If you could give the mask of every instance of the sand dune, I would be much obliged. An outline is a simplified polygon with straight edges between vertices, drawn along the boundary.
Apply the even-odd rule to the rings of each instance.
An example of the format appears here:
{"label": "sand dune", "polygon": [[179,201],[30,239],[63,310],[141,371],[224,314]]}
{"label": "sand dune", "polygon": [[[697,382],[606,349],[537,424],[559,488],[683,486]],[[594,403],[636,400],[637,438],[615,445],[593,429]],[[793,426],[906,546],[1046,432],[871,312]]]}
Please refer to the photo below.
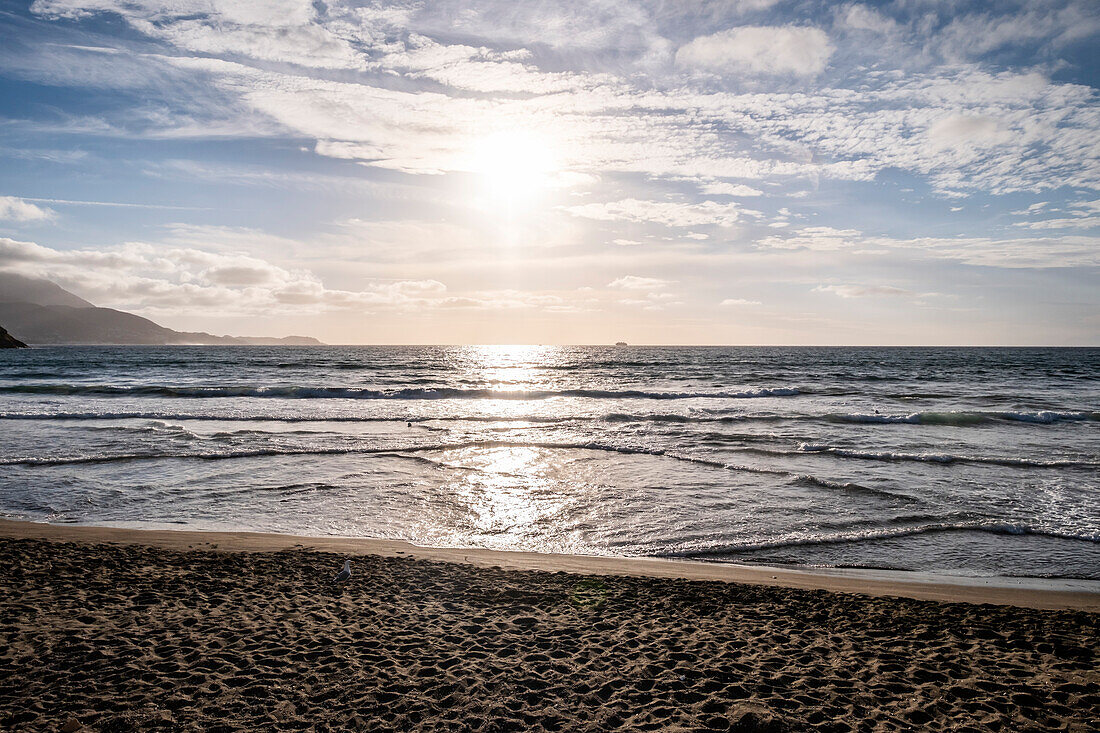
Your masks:
{"label": "sand dune", "polygon": [[354,556],[352,579],[337,587],[330,582],[346,555],[303,549],[236,553],[205,543],[188,549],[3,538],[0,607],[0,727],[10,730],[177,730],[732,730],[743,731],[860,730],[1095,730],[1100,703],[1096,613],[922,601],[711,581],[509,570],[399,556]]}

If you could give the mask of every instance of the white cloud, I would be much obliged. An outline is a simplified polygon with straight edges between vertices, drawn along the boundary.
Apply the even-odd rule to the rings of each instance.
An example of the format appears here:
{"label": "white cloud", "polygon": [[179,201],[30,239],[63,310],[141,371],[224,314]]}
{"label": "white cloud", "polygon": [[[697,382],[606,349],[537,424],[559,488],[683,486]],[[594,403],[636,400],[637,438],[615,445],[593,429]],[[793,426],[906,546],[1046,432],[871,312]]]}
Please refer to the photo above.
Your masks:
{"label": "white cloud", "polygon": [[596,309],[597,299],[578,297],[580,293],[574,290],[567,291],[534,293],[508,289],[476,291],[464,296],[449,296],[438,301],[438,307],[450,309],[466,309],[491,311],[506,310],[535,310],[548,314],[571,314],[592,312]]}
{"label": "white cloud", "polygon": [[970,264],[1007,268],[1049,268],[1094,267],[1100,266],[1100,237],[1061,235],[1063,236],[1022,239],[1003,239],[963,238],[940,240],[930,239],[914,240],[915,245],[925,247],[934,254],[955,259]]}
{"label": "white cloud", "polygon": [[542,45],[572,53],[581,52],[589,54],[611,50],[646,62],[661,58],[668,54],[668,42],[656,31],[654,19],[642,3],[617,0],[557,0],[553,2],[516,2],[512,0],[484,0],[472,4],[463,0],[436,0],[425,4],[419,21],[432,31],[456,32],[525,45]]}
{"label": "white cloud", "polygon": [[865,5],[852,3],[844,5],[837,9],[837,23],[849,29],[869,31],[881,34],[889,34],[898,31],[898,22],[885,16],[876,10]]}
{"label": "white cloud", "polygon": [[993,238],[989,237],[917,237],[906,239],[865,234],[855,230],[842,230],[829,227],[804,227],[786,236],[775,235],[762,238],[754,244],[757,249],[784,251],[789,250],[805,250],[854,256],[890,254],[910,258],[914,256],[951,260],[970,265],[1001,268],[1033,268],[1037,269],[1098,266],[1100,262],[1100,237],[1065,235],[1042,237]]}
{"label": "white cloud", "polygon": [[1072,218],[1056,218],[1030,222],[1017,222],[1015,226],[1037,230],[1048,229],[1088,229],[1096,227],[1100,227],[1100,216],[1079,216]]}
{"label": "white cloud", "polygon": [[726,307],[749,306],[758,306],[763,304],[759,301],[737,298],[735,299],[725,299],[720,302],[720,306]]}
{"label": "white cloud", "polygon": [[[595,179],[597,174],[619,172],[696,179],[711,185],[716,178],[771,179],[799,176],[870,181],[880,169],[897,168],[929,177],[936,189],[953,192],[977,189],[1000,193],[1065,186],[1100,186],[1100,171],[1090,163],[1095,120],[1088,115],[1092,92],[1078,85],[1051,85],[1041,74],[987,74],[971,70],[885,80],[861,90],[825,89],[801,93],[699,93],[687,87],[641,93],[626,80],[586,82],[568,90],[521,98],[506,96],[491,99],[312,78],[306,74],[274,72],[223,60],[173,57],[164,62],[210,77],[223,93],[235,95],[258,113],[248,116],[250,130],[263,121],[315,139],[317,154],[358,160],[371,166],[415,173],[441,173],[472,169],[470,152],[492,130],[522,128],[549,142],[563,169]],[[747,189],[723,189],[720,195],[747,195]],[[753,140],[751,151],[736,141]]]}
{"label": "white cloud", "polygon": [[846,299],[876,296],[904,296],[913,295],[912,291],[890,286],[880,285],[876,286],[858,285],[821,285],[814,288],[814,292],[821,292],[832,293]]}
{"label": "white cloud", "polygon": [[[831,251],[851,248],[862,240],[862,233],[857,230],[849,229],[842,230],[824,226],[819,227],[805,227],[785,237],[777,236],[770,236],[760,240],[755,244],[759,248],[767,249]],[[787,222],[782,224],[787,227]]]}
{"label": "white cloud", "polygon": [[666,290],[667,286],[674,282],[662,279],[633,276],[624,276],[609,283],[608,287],[620,289],[625,291],[624,296],[618,300],[618,304],[630,307],[639,307],[647,311],[661,311],[669,307],[684,304],[679,299],[679,295]]}
{"label": "white cloud", "polygon": [[702,184],[700,187],[701,192],[708,195],[721,195],[741,197],[752,197],[764,195],[762,191],[742,184],[734,184],[720,181]]}
{"label": "white cloud", "polygon": [[723,204],[709,200],[696,203],[679,203],[625,199],[620,201],[603,203],[592,203],[561,208],[574,216],[603,221],[649,222],[671,227],[687,227],[707,225],[726,227],[732,226],[739,219],[739,208],[733,204]]}
{"label": "white cloud", "polygon": [[55,212],[48,208],[43,208],[17,197],[7,196],[0,196],[0,221],[8,221],[23,223],[49,220],[55,216]]}
{"label": "white cloud", "polygon": [[[356,8],[294,0],[258,3],[132,0],[37,0],[33,11],[47,17],[79,18],[100,12],[116,12],[135,28],[175,48],[162,56],[142,55],[139,68],[159,70],[146,82],[161,88],[168,69],[176,86],[185,73],[193,99],[212,89],[208,110],[145,112],[126,122],[150,135],[173,136],[296,134],[313,138],[318,154],[354,159],[372,166],[420,174],[468,170],[469,150],[486,131],[523,127],[555,141],[563,168],[587,177],[615,171],[698,179],[799,177],[867,181],[892,167],[927,177],[936,191],[956,195],[977,189],[997,194],[1071,186],[1100,187],[1093,142],[1097,134],[1094,91],[1085,85],[1054,83],[1038,72],[988,72],[973,64],[913,69],[893,56],[859,77],[858,85],[785,87],[785,80],[744,93],[729,92],[745,74],[771,70],[808,76],[822,71],[833,46],[822,30],[803,26],[741,26],[696,39],[679,50],[678,60],[718,65],[727,72],[700,78],[660,77],[662,47],[652,6],[608,0],[529,4],[490,0],[473,7],[449,0]],[[1079,8],[1063,12],[1048,8],[996,17],[968,16],[965,41],[973,41],[982,22],[1048,39],[1082,37],[1097,20]],[[837,13],[838,28],[883,30],[890,20],[865,6],[848,4]],[[545,47],[616,54],[611,64],[584,56],[554,57],[552,70],[543,69]],[[649,77],[623,73],[626,56],[658,75]],[[707,16],[722,28],[739,15],[712,8]],[[469,41],[460,45],[443,41],[457,30]],[[354,73],[319,74],[317,68],[343,68]],[[714,190],[713,195],[749,195],[748,191]],[[108,131],[118,121],[94,120]]]}
{"label": "white cloud", "polygon": [[609,283],[607,287],[619,288],[627,290],[658,290],[666,287],[673,281],[655,278],[628,275],[616,279]]}
{"label": "white cloud", "polygon": [[995,120],[988,117],[978,116],[954,115],[935,122],[929,129],[928,133],[934,145],[941,147],[957,146],[962,144],[985,145],[991,145],[1003,140],[1005,136],[1000,130]]}
{"label": "white cloud", "polygon": [[383,67],[403,72],[411,78],[427,78],[455,88],[483,92],[519,92],[548,94],[581,89],[609,81],[611,77],[564,72],[540,72],[535,65],[515,61],[516,55],[462,45],[444,45],[423,36],[414,34],[405,45],[404,49],[384,55],[381,62]]}
{"label": "white cloud", "polygon": [[744,26],[697,38],[680,48],[676,53],[675,61],[680,66],[719,71],[764,74],[792,74],[802,76],[813,76],[822,73],[834,49],[826,34],[820,29],[801,26],[768,27]]}
{"label": "white cloud", "polygon": [[445,294],[445,285],[433,280],[411,280],[372,282],[360,292],[326,288],[317,276],[306,270],[289,268],[239,252],[220,252],[133,242],[105,249],[58,250],[32,243],[0,237],[0,268],[49,279],[75,290],[96,304],[139,310],[147,314],[177,315],[182,309],[193,314],[224,315],[252,315],[295,314],[422,305]]}
{"label": "white cloud", "polygon": [[50,18],[80,19],[99,13],[113,13],[121,17],[132,27],[145,35],[163,40],[188,51],[205,54],[243,56],[252,59],[281,62],[316,68],[365,68],[364,60],[349,41],[335,33],[321,19],[313,3],[308,0],[250,0],[244,3],[231,0],[38,0],[31,5],[32,12]]}
{"label": "white cloud", "polygon": [[863,247],[895,250],[902,253],[920,253],[932,257],[952,260],[970,265],[1001,268],[1031,268],[1038,269],[1100,266],[1100,237],[1061,235],[1050,237],[1013,238],[998,239],[985,237],[920,237],[902,240],[883,237],[868,237],[860,243]]}
{"label": "white cloud", "polygon": [[1010,46],[1024,46],[1030,43],[1044,43],[1057,46],[1085,38],[1100,31],[1100,17],[1089,9],[1090,3],[1070,3],[1061,8],[1052,3],[1025,3],[1020,12],[958,14],[930,40],[930,45],[950,61],[965,60]]}
{"label": "white cloud", "polygon": [[1030,215],[1040,211],[1049,205],[1049,202],[1036,202],[1023,209],[1010,211],[1012,214],[1019,215]]}

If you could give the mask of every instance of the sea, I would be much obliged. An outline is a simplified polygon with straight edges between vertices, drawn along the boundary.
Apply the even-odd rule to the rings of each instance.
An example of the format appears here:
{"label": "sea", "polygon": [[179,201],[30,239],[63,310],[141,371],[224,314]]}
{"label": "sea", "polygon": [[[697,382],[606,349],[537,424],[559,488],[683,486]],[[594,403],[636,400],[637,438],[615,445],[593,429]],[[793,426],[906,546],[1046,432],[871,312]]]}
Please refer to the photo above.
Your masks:
{"label": "sea", "polygon": [[0,351],[0,517],[41,522],[268,532],[402,539],[420,545],[617,556],[649,556],[777,566],[915,571],[967,578],[1100,579],[1100,348],[866,348],[558,346],[56,347]]}

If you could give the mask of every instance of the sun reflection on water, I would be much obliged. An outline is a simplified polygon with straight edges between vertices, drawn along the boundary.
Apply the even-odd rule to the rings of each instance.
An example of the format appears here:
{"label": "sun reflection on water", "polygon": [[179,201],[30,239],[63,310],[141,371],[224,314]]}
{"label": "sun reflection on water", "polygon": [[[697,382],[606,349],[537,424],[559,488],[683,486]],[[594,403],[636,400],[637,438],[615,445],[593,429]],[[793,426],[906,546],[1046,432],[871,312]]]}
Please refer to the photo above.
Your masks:
{"label": "sun reflection on water", "polygon": [[[522,547],[545,552],[584,552],[578,535],[569,528],[577,523],[577,507],[588,499],[591,487],[577,480],[570,469],[571,453],[550,447],[527,443],[512,445],[469,445],[441,451],[440,464],[458,468],[439,489],[452,512],[452,536],[438,540],[445,544],[489,546],[504,548]],[[479,408],[502,420],[514,417],[518,423],[499,425],[493,429],[522,430],[524,419],[533,411],[528,400],[514,399],[517,393],[552,391],[560,386],[560,371],[553,368],[567,360],[562,347],[537,345],[480,345],[458,348],[452,357],[467,386],[501,393],[501,398],[480,400]],[[538,400],[540,419],[566,409],[566,403],[557,397]]]}
{"label": "sun reflection on water", "polygon": [[545,370],[561,361],[560,347],[533,345],[480,345],[468,347],[461,356],[468,362],[465,366],[469,377],[480,381],[488,387],[500,390],[512,390],[542,388],[548,387]]}
{"label": "sun reflection on water", "polygon": [[538,447],[522,446],[496,446],[492,447],[465,447],[447,451],[443,457],[446,464],[468,468],[443,488],[464,515],[461,522],[472,535],[502,547],[527,546],[539,537],[556,536],[559,540],[554,547],[538,546],[541,551],[565,551],[569,540],[562,540],[566,533],[540,531],[539,527],[552,524],[562,531],[570,522],[571,509],[585,499],[583,486],[573,485],[567,490],[561,479],[562,459],[560,452]]}

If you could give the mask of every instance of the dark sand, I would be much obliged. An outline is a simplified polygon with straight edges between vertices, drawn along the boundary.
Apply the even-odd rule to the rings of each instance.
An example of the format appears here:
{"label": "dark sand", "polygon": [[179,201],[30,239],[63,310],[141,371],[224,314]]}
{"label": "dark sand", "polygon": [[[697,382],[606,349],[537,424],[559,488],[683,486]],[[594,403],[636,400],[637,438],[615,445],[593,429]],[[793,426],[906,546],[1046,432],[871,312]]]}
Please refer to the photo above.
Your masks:
{"label": "dark sand", "polygon": [[1100,667],[1097,656],[1098,614],[1076,610],[1044,610],[856,595],[818,590],[666,578],[508,570],[405,556],[353,555],[351,580],[335,589],[329,581],[346,556],[307,549],[255,552],[225,551],[216,540],[189,548],[0,538],[0,728],[7,730],[88,730],[593,730],[877,731],[908,730],[1096,731],[1100,726]]}

